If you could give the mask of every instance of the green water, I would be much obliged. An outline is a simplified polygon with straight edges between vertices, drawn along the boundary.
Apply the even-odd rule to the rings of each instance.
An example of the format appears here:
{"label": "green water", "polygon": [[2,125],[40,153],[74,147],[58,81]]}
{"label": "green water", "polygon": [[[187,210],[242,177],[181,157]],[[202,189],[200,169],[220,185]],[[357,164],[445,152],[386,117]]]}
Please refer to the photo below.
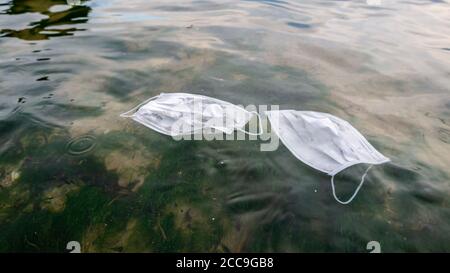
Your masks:
{"label": "green water", "polygon": [[[79,241],[83,252],[365,252],[368,241],[379,241],[383,252],[450,252],[450,91],[450,43],[449,4],[443,1],[382,1],[377,7],[362,1],[103,1],[84,1],[80,6],[68,6],[64,0],[0,0],[0,252],[65,252],[68,241]],[[329,177],[297,160],[283,145],[273,152],[260,152],[261,141],[176,141],[118,115],[159,92],[189,92],[206,95],[238,104],[279,105],[283,109],[311,110],[331,113],[350,122],[381,152],[393,162],[372,168],[360,193],[349,206],[340,205],[332,198]],[[364,166],[355,166],[337,177],[338,195],[348,197],[359,181]]]}

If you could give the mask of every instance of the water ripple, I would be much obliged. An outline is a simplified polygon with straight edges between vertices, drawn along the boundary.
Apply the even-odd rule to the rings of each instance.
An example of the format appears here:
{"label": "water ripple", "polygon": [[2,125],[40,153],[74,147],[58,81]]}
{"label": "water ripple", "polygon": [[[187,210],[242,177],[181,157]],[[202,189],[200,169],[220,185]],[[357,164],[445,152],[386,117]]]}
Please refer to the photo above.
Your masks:
{"label": "water ripple", "polygon": [[69,141],[66,147],[67,152],[71,155],[78,156],[85,154],[91,151],[95,148],[96,144],[96,138],[92,135],[84,135],[73,139]]}

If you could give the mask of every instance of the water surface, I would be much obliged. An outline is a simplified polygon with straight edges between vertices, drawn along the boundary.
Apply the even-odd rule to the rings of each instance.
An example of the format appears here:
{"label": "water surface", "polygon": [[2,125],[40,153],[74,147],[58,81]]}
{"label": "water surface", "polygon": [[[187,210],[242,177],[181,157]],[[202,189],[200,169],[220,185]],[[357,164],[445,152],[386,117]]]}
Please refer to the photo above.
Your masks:
{"label": "water surface", "polygon": [[[63,0],[0,0],[0,252],[64,252],[68,241],[80,241],[83,252],[366,252],[367,241],[379,241],[384,252],[446,252],[450,251],[450,36],[450,5],[445,1],[414,0],[404,1],[382,0],[378,6],[362,1],[309,0],[305,1],[196,1],[92,0],[72,7]],[[332,197],[328,176],[301,163],[283,146],[272,152],[259,152],[261,141],[176,141],[117,115],[144,100],[159,93],[181,91],[207,95],[238,104],[275,104],[281,108],[327,112],[349,121],[381,152],[392,159],[391,163],[372,168],[361,192],[350,206],[341,206]],[[339,196],[348,196],[357,184],[365,166],[356,166],[337,176]]]}

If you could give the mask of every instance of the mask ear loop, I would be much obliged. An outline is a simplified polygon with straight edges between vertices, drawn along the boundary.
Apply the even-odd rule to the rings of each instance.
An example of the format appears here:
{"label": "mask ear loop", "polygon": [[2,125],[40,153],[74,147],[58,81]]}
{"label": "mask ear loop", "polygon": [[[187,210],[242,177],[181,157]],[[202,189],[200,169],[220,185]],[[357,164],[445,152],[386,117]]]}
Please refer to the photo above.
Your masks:
{"label": "mask ear loop", "polygon": [[253,111],[249,113],[251,113],[255,114],[257,116],[259,123],[259,132],[257,133],[253,133],[240,128],[236,128],[236,130],[240,131],[246,134],[253,136],[258,136],[263,134],[263,130],[261,118],[258,112],[254,111]]}
{"label": "mask ear loop", "polygon": [[[162,95],[160,93],[159,95],[152,97],[146,100],[130,110],[121,114],[120,113],[120,117],[127,118],[132,117],[134,114],[135,111],[143,105],[147,103],[152,100],[156,99]],[[134,113],[133,114],[129,114],[132,113]]]}
{"label": "mask ear loop", "polygon": [[331,179],[332,192],[335,199],[335,200],[341,204],[345,205],[348,204],[354,200],[352,199],[354,199],[361,188],[364,182],[365,178],[368,173],[368,172],[372,167],[374,165],[370,165],[366,170],[362,176],[360,184],[358,186],[351,197],[346,201],[341,201],[337,196],[335,191],[334,178],[335,175],[332,176]]}

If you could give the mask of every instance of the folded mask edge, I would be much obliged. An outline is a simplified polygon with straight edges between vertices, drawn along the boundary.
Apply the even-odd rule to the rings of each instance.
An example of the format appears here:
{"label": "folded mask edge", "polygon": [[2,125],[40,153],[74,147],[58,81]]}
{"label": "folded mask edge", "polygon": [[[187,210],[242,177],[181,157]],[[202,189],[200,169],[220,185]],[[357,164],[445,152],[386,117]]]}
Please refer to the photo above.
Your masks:
{"label": "folded mask edge", "polygon": [[[166,93],[160,93],[160,94],[149,98],[140,103],[136,106],[125,112],[119,115],[120,117],[127,118],[133,117],[135,114],[141,107],[154,99],[156,99],[164,95]],[[130,113],[133,112],[130,116],[129,112]]]}
{"label": "folded mask edge", "polygon": [[219,102],[226,105],[232,106],[232,107],[243,111],[250,115],[250,117],[246,123],[244,125],[248,123],[248,121],[250,121],[252,112],[240,106],[233,103],[204,95],[197,94],[191,93],[178,92],[170,93],[165,93],[163,92],[158,95],[149,98],[139,104],[128,111],[120,115],[123,115],[133,111],[136,112],[143,106],[149,102],[160,97],[167,96],[184,95],[192,97],[196,97],[215,101],[219,103]]}
{"label": "folded mask edge", "polygon": [[327,173],[328,175],[333,176],[346,169],[350,167],[358,164],[362,164],[379,165],[390,162],[391,160],[388,158],[384,156],[383,156],[384,157],[382,160],[378,161],[354,161],[348,162],[345,164],[334,170]]}

